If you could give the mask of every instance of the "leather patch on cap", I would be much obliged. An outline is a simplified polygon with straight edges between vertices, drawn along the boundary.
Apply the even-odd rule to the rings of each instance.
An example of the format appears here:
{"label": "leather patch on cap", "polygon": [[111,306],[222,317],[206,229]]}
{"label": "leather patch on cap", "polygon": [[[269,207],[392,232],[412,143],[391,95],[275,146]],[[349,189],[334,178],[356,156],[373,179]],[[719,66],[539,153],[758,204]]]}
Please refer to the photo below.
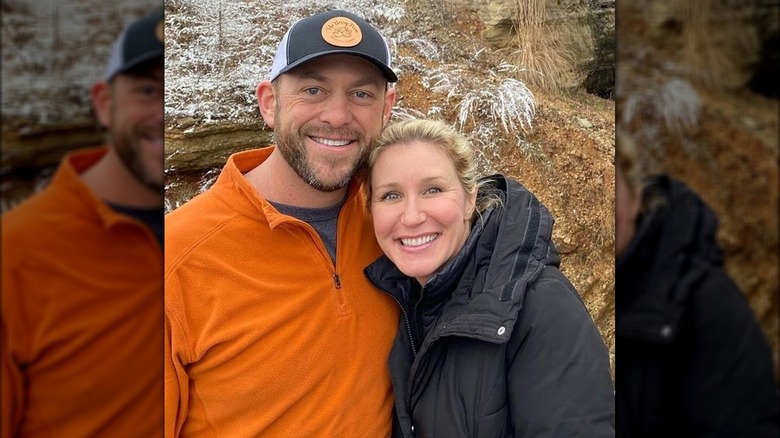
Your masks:
{"label": "leather patch on cap", "polygon": [[321,33],[324,40],[331,45],[339,47],[353,47],[360,43],[362,39],[362,32],[359,26],[351,19],[344,17],[334,17],[325,22],[321,29]]}
{"label": "leather patch on cap", "polygon": [[160,42],[164,42],[164,34],[163,21],[161,20],[157,25],[155,30],[155,34],[157,38]]}

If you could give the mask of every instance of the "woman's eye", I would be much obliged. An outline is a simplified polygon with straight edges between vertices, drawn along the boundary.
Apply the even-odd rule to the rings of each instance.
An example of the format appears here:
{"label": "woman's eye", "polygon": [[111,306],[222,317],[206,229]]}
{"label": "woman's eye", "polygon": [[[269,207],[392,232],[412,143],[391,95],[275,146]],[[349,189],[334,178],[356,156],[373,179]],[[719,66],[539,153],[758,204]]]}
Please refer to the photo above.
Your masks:
{"label": "woman's eye", "polygon": [[398,193],[394,192],[389,192],[387,193],[386,193],[380,197],[380,200],[394,200],[399,198],[399,197]]}
{"label": "woman's eye", "polygon": [[429,194],[441,193],[443,191],[438,187],[429,187],[431,188],[426,189],[424,193]]}

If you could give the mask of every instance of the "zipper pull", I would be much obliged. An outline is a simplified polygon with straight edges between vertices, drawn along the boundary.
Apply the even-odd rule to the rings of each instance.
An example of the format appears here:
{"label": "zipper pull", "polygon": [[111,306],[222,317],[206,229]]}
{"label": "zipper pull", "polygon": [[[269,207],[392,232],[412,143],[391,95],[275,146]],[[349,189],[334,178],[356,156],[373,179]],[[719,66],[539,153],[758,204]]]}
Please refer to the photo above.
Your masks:
{"label": "zipper pull", "polygon": [[333,276],[334,281],[336,289],[340,289],[341,288],[341,284],[340,279],[337,273],[334,273]]}

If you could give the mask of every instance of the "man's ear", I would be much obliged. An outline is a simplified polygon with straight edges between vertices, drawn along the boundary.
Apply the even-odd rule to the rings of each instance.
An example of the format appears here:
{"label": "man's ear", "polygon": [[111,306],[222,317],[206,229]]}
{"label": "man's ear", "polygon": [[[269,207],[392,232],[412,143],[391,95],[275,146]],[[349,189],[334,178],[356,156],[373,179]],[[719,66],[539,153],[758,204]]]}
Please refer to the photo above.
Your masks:
{"label": "man's ear", "polygon": [[259,83],[256,89],[256,96],[261,114],[269,128],[273,129],[274,127],[276,103],[276,99],[274,87],[271,81],[266,80]]}
{"label": "man's ear", "polygon": [[385,99],[383,111],[383,121],[385,126],[388,123],[392,114],[392,110],[394,103],[396,99],[396,91],[395,87],[391,87],[387,89],[385,95]]}
{"label": "man's ear", "polygon": [[105,81],[100,81],[93,84],[91,91],[91,96],[94,110],[99,121],[105,128],[110,128],[111,120],[111,89],[109,83]]}

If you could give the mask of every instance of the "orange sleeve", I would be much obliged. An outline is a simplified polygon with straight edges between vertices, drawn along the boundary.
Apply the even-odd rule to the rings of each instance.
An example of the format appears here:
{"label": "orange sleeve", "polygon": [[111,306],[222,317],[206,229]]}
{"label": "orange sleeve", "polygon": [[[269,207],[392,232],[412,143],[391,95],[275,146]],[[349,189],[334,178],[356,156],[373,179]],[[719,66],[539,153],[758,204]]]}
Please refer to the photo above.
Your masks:
{"label": "orange sleeve", "polygon": [[24,391],[24,383],[23,376],[12,357],[8,340],[9,338],[4,317],[2,323],[2,338],[0,341],[0,347],[2,358],[2,387],[2,405],[1,432],[0,436],[4,438],[10,438],[16,436],[21,420],[23,407],[25,402]]}
{"label": "orange sleeve", "polygon": [[13,257],[10,251],[10,245],[4,231],[3,235],[4,241],[2,247],[3,258],[1,279],[2,289],[0,296],[2,304],[0,308],[0,354],[2,363],[0,389],[2,396],[0,408],[1,412],[0,419],[0,437],[9,438],[16,436],[21,426],[24,406],[26,401],[24,377],[15,360],[13,354],[14,344],[10,341],[20,342],[18,333],[16,337],[10,329],[11,319],[21,311],[15,301],[16,293],[19,289],[15,276],[12,270],[10,261]]}

